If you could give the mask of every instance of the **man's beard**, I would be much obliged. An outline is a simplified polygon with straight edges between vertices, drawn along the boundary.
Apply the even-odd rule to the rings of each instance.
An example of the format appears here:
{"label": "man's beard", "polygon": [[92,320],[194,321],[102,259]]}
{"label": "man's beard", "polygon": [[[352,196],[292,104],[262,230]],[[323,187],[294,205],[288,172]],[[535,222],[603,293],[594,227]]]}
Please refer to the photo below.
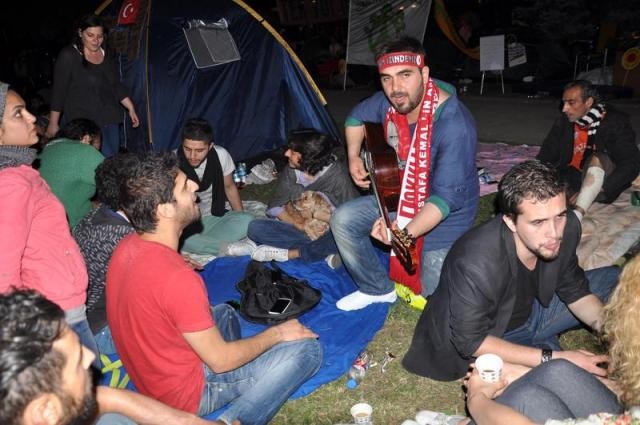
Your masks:
{"label": "man's beard", "polygon": [[92,424],[96,418],[98,413],[98,407],[94,392],[92,390],[86,394],[81,401],[77,402],[71,394],[64,394],[61,398],[64,411],[64,415],[60,425],[85,425]]}
{"label": "man's beard", "polygon": [[193,213],[188,213],[185,211],[181,211],[180,216],[180,220],[183,229],[192,224],[198,222],[201,218],[201,211],[199,206],[196,202]]}
{"label": "man's beard", "polygon": [[[415,109],[420,106],[422,100],[424,95],[424,87],[422,84],[420,87],[420,91],[415,99],[411,97],[409,93],[405,92],[392,92],[389,97],[390,101],[396,110],[401,114],[405,115],[409,113]],[[407,97],[407,103],[402,106],[398,106],[393,100],[394,95],[399,95]]]}
{"label": "man's beard", "polygon": [[544,261],[551,261],[555,259],[559,256],[560,248],[563,239],[559,239],[558,242],[558,246],[557,250],[553,253],[549,252],[549,250],[545,249],[543,253],[543,247],[539,247],[531,251],[538,257],[538,258]]}

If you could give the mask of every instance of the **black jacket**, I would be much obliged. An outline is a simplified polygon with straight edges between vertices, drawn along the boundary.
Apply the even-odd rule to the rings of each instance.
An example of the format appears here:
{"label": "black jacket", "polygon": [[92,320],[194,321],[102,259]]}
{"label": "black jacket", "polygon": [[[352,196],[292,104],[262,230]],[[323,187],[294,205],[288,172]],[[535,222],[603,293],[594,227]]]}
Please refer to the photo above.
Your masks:
{"label": "black jacket", "polygon": [[[610,203],[614,201],[624,189],[630,186],[631,182],[637,177],[640,171],[640,152],[636,144],[634,132],[627,115],[611,106],[606,104],[606,113],[594,137],[594,141],[596,152],[601,152],[609,156],[616,169],[606,177],[602,188],[605,196],[597,198],[598,202]],[[564,115],[556,120],[545,140],[537,156],[540,160],[551,164],[557,168],[569,166],[573,155],[574,135],[574,123],[568,121]]]}
{"label": "black jacket", "polygon": [[[517,281],[518,260],[513,235],[499,215],[490,221],[469,231],[454,243],[444,262],[439,285],[429,301],[417,324],[411,345],[403,360],[404,367],[412,373],[443,381],[451,381],[464,376],[475,352],[488,335],[503,337],[514,309]],[[559,255],[555,260],[539,263],[538,284],[538,300],[547,307],[555,292],[567,305],[591,293],[584,272],[577,263],[576,248],[580,239],[580,225],[574,214],[569,212]]]}

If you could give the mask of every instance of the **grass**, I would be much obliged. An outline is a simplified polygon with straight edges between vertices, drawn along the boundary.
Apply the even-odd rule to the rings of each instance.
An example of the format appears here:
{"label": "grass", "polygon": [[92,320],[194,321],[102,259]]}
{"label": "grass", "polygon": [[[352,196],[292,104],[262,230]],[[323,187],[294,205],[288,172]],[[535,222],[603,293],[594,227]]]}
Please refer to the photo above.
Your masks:
{"label": "grass", "polygon": [[[287,402],[273,420],[272,424],[328,424],[350,423],[352,419],[349,410],[353,404],[364,401],[373,406],[373,423],[388,425],[400,424],[407,419],[413,419],[417,411],[425,409],[445,412],[449,414],[465,414],[464,399],[461,382],[438,382],[411,374],[404,370],[400,361],[408,349],[420,312],[399,300],[391,307],[384,325],[366,349],[379,365],[371,367],[364,379],[355,390],[347,389],[345,376],[321,387],[306,397]],[[561,337],[561,344],[567,349],[582,348],[597,352],[602,352],[602,348],[596,338],[586,330],[569,331]],[[274,188],[273,184],[258,186],[247,186],[241,192],[243,199],[251,199],[266,202]],[[481,197],[476,225],[486,221],[495,214],[495,193]],[[381,364],[388,351],[397,357],[387,365],[385,374],[381,370]]]}

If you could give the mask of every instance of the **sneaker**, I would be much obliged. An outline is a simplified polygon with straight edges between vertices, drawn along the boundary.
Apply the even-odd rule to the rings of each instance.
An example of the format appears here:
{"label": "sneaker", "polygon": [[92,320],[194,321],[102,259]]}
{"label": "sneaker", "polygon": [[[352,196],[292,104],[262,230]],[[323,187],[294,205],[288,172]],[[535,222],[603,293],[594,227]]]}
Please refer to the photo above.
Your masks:
{"label": "sneaker", "polygon": [[242,256],[251,255],[257,249],[257,245],[251,240],[247,238],[245,238],[238,241],[229,243],[221,243],[218,255],[223,256]]}
{"label": "sneaker", "polygon": [[340,255],[336,253],[337,254],[331,254],[326,257],[325,260],[329,267],[334,270],[342,265],[342,261]]}
{"label": "sneaker", "polygon": [[267,245],[261,245],[255,249],[251,255],[251,258],[256,261],[264,262],[273,261],[273,260],[281,262],[288,261],[288,249],[280,248],[275,247]]}
{"label": "sneaker", "polygon": [[406,286],[399,283],[395,283],[395,287],[397,295],[406,302],[413,308],[417,310],[422,311],[426,307],[427,301],[425,297],[421,295],[415,293],[410,289]]}

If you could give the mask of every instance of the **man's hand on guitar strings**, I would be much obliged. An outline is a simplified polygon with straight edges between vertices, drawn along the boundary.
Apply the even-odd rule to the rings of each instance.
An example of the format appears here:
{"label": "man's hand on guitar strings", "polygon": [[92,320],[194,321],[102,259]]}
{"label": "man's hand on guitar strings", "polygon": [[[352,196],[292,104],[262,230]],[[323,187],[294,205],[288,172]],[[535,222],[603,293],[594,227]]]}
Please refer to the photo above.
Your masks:
{"label": "man's hand on guitar strings", "polygon": [[382,242],[387,245],[391,245],[391,238],[390,229],[386,225],[384,219],[381,217],[375,221],[372,227],[371,234],[372,237]]}
{"label": "man's hand on guitar strings", "polygon": [[349,159],[349,171],[352,178],[355,184],[359,187],[363,188],[368,189],[371,183],[369,179],[368,180],[369,175],[364,166],[363,160],[359,157],[354,157]]}

